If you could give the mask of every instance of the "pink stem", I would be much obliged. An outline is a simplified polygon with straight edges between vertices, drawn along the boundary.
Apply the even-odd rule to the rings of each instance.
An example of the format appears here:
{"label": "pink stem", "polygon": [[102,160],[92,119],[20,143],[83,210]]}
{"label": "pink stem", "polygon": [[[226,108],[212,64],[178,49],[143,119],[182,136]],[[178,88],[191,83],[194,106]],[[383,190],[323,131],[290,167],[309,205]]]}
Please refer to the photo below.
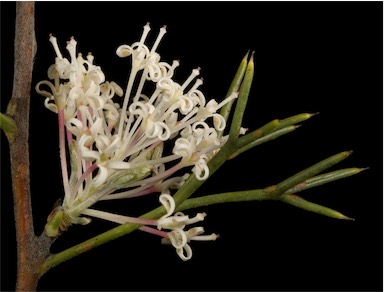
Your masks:
{"label": "pink stem", "polygon": [[64,116],[64,109],[60,109],[58,113],[59,134],[59,140],[60,158],[62,174],[65,194],[66,192],[67,194],[69,185],[68,176],[67,160],[66,155],[65,135]]}
{"label": "pink stem", "polygon": [[72,190],[73,193],[77,191],[77,190],[86,178],[89,175],[98,167],[96,163],[93,163],[92,165],[88,167],[86,171],[84,172],[75,185]]}
{"label": "pink stem", "polygon": [[139,228],[141,230],[145,232],[149,233],[163,237],[168,237],[168,232],[162,231],[151,227],[145,226],[143,226]]}
{"label": "pink stem", "polygon": [[123,198],[130,198],[142,196],[149,194],[151,194],[157,191],[160,191],[154,186],[152,186],[148,188],[143,190],[136,193],[132,193],[132,194],[126,197]]}
{"label": "pink stem", "polygon": [[157,187],[156,189],[153,185],[152,187],[146,189],[142,191],[135,194],[136,195],[129,196],[132,197],[142,196],[145,195],[150,194],[157,191]]}
{"label": "pink stem", "polygon": [[68,145],[71,145],[73,141],[72,133],[67,129],[66,131],[67,137]]}
{"label": "pink stem", "polygon": [[[146,219],[131,217],[125,216],[127,220],[127,222],[138,224],[144,224],[153,225],[157,225],[157,220],[153,219]],[[150,228],[153,229],[155,228]]]}
{"label": "pink stem", "polygon": [[170,176],[185,166],[181,160],[180,162],[170,168],[162,173],[159,174],[155,176],[145,179],[141,180],[131,184],[132,187],[138,185],[142,185],[155,182],[166,178]]}

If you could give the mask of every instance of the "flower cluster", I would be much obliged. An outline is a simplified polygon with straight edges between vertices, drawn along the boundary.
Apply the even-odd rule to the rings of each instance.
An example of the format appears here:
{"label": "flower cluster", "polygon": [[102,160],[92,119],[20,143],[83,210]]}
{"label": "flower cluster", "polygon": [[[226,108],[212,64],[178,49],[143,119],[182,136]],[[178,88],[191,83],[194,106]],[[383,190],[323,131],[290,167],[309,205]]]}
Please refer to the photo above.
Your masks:
{"label": "flower cluster", "polygon": [[[76,49],[77,43],[73,38],[66,44],[70,59],[63,57],[55,37],[49,36],[56,54],[55,64],[48,69],[48,76],[51,81],[43,80],[36,85],[37,92],[45,97],[45,107],[58,114],[60,157],[64,190],[65,195],[62,206],[58,207],[50,218],[60,215],[54,226],[49,222],[46,229],[48,236],[56,236],[72,224],[87,224],[91,220],[86,216],[97,217],[118,223],[135,222],[145,225],[140,229],[164,236],[163,242],[172,244],[181,258],[185,260],[191,257],[191,249],[187,243],[191,240],[216,239],[216,235],[201,235],[204,231],[202,227],[194,227],[185,232],[185,226],[204,220],[205,213],[192,218],[180,213],[173,214],[175,209],[175,202],[170,194],[172,189],[180,188],[192,171],[198,180],[205,180],[210,175],[207,163],[220,149],[226,141],[226,137],[217,134],[225,128],[225,119],[217,112],[224,104],[237,97],[235,93],[218,104],[214,99],[207,102],[203,93],[199,90],[202,80],[197,78],[200,70],[195,68],[182,85],[171,79],[179,62],[175,61],[171,64],[161,61],[160,56],[156,51],[161,40],[166,32],[165,26],[161,29],[151,49],[144,44],[151,27],[147,24],[139,41],[129,45],[121,45],[116,52],[119,57],[131,57],[131,67],[127,86],[125,91],[114,82],[107,81],[100,67],[94,64],[94,57],[89,53],[85,59]],[[114,214],[90,208],[98,201],[133,197],[146,195],[159,192],[159,198],[168,213],[158,220],[147,220]]]}

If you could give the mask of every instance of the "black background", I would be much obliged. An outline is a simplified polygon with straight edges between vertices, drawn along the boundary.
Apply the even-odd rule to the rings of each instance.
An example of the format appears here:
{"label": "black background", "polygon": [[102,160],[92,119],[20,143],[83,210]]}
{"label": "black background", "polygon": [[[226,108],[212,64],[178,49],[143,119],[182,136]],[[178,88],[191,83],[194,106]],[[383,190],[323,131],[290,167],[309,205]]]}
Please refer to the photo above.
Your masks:
{"label": "black background", "polygon": [[[38,48],[36,57],[33,85],[46,77],[46,71],[55,56],[48,38],[49,32],[57,36],[62,49],[71,35],[77,39],[80,53],[92,52],[108,79],[125,85],[129,61],[116,57],[115,50],[120,44],[131,44],[140,38],[143,24],[150,21],[152,30],[147,44],[154,40],[160,27],[165,24],[169,29],[158,50],[165,61],[180,60],[182,65],[176,71],[176,81],[183,82],[193,68],[200,67],[204,83],[201,87],[207,98],[222,99],[241,60],[248,50],[255,51],[256,73],[243,125],[253,130],[275,118],[283,118],[302,112],[321,112],[293,133],[253,149],[226,164],[206,182],[197,195],[265,187],[278,182],[303,169],[339,151],[354,150],[353,155],[332,169],[347,167],[370,167],[367,171],[356,176],[308,191],[301,195],[308,200],[328,206],[356,219],[356,221],[341,221],[314,214],[277,202],[251,202],[208,207],[200,210],[208,213],[204,225],[207,233],[216,232],[222,236],[215,242],[192,243],[193,257],[189,262],[180,261],[172,247],[162,245],[157,237],[139,232],[132,233],[55,267],[40,280],[38,290],[302,290],[382,291],[382,226],[382,125],[383,5],[381,1],[267,2],[36,2],[36,33]],[[41,232],[48,214],[56,199],[62,196],[59,167],[56,116],[44,108],[43,99],[32,90],[30,123],[31,183],[36,232]],[[2,132],[1,156],[1,290],[14,290],[16,258],[7,142]],[[15,2],[1,2],[1,109],[3,113],[11,96]],[[115,225],[95,220],[90,226],[72,227],[53,247],[54,252],[78,243]],[[137,199],[103,206],[132,215],[140,215],[154,202]]]}

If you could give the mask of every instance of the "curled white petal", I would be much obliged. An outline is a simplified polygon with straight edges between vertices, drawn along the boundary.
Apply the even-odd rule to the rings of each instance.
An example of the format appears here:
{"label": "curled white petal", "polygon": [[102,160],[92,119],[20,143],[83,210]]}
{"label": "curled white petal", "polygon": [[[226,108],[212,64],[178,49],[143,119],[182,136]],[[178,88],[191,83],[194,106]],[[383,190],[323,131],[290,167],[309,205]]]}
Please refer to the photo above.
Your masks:
{"label": "curled white petal", "polygon": [[[38,82],[35,87],[36,90],[38,94],[42,95],[42,96],[50,98],[56,94],[56,91],[54,86],[50,81],[44,80],[39,82]],[[51,92],[44,90],[40,89],[41,85],[45,85],[49,87],[51,91]]]}
{"label": "curled white petal", "polygon": [[119,97],[123,96],[124,93],[122,88],[116,83],[113,80],[111,83],[110,81],[110,85],[115,91],[116,95],[120,96]]}
{"label": "curled white petal", "polygon": [[53,102],[55,101],[53,97],[47,97],[44,102],[45,107],[55,113],[58,113],[58,109],[57,105]]}
{"label": "curled white petal", "polygon": [[105,81],[105,76],[100,67],[96,66],[93,66],[93,68],[87,72],[87,79],[89,79],[93,81],[97,84],[99,85]]}
{"label": "curled white petal", "polygon": [[187,241],[188,239],[186,234],[185,231],[180,228],[175,228],[175,229],[168,233],[168,237],[171,243],[176,249],[183,248],[187,243]]}
{"label": "curled white petal", "polygon": [[56,80],[58,78],[60,78],[60,75],[57,69],[55,64],[51,65],[48,69],[47,74],[49,79]]}
{"label": "curled white petal", "polygon": [[100,157],[100,153],[98,151],[90,150],[85,147],[84,146],[81,150],[82,158],[89,161],[94,161],[99,159]]}
{"label": "curled white petal", "polygon": [[182,247],[184,248],[180,248],[176,249],[176,251],[179,257],[184,261],[186,261],[192,258],[192,251],[191,247],[187,244],[186,244]]}
{"label": "curled white petal", "polygon": [[91,133],[94,137],[98,135],[98,133],[100,133],[102,129],[102,120],[103,122],[102,118],[98,117],[98,119],[97,117],[94,123],[89,130],[90,130]]}
{"label": "curled white petal", "polygon": [[129,111],[131,114],[138,115],[144,118],[145,118],[155,110],[155,108],[154,106],[150,104],[137,101],[138,102],[133,102],[129,107]]}
{"label": "curled white petal", "polygon": [[190,139],[184,138],[179,138],[175,141],[175,145],[173,149],[173,153],[177,155],[179,155],[183,157],[187,157],[187,158],[191,157],[194,151],[195,151],[196,143],[195,145],[195,140],[192,136]]}
{"label": "curled white petal", "polygon": [[104,113],[105,118],[108,120],[108,124],[112,124],[111,123],[114,125],[118,120],[119,118],[119,113],[115,106],[111,104],[105,104],[103,109],[105,110]]}
{"label": "curled white petal", "polygon": [[206,100],[204,94],[199,90],[196,90],[188,92],[187,96],[192,100],[193,100],[195,105],[205,106]]}
{"label": "curled white petal", "polygon": [[192,111],[194,104],[192,100],[186,96],[182,96],[179,98],[180,106],[180,112],[185,115]]}
{"label": "curled white petal", "polygon": [[175,228],[179,228],[183,229],[185,226],[186,225],[185,222],[189,220],[189,217],[187,216],[181,215],[177,215],[175,214],[174,216],[166,217],[167,218],[162,218],[159,220],[158,221],[157,226],[158,224],[158,229],[170,229],[174,230]]}
{"label": "curled white petal", "polygon": [[93,180],[93,184],[95,187],[99,187],[100,186],[107,180],[108,176],[108,169],[105,167],[101,165],[97,165],[99,166],[99,170],[97,175],[96,176]]}
{"label": "curled white petal", "polygon": [[198,159],[200,160],[196,163],[194,169],[193,167],[193,172],[194,172],[197,179],[200,180],[206,180],[209,176],[209,169],[205,160],[203,159]]}
{"label": "curled white petal", "polygon": [[191,136],[192,134],[192,129],[191,125],[189,125],[185,127],[180,133],[181,137],[185,138]]}
{"label": "curled white petal", "polygon": [[175,68],[179,65],[179,62],[177,61],[173,61],[172,65],[169,64],[165,62],[159,62],[158,65],[160,69],[162,72],[162,76],[165,76],[170,78],[173,77]]}
{"label": "curled white petal", "polygon": [[55,65],[56,69],[59,74],[60,78],[65,79],[69,79],[72,69],[72,67],[69,61],[65,58],[63,59],[56,59],[56,63]]}
{"label": "curled white petal", "polygon": [[202,227],[194,227],[190,229],[186,232],[188,238],[191,239],[196,236],[198,236],[204,233],[204,228]]}
{"label": "curled white petal", "polygon": [[91,146],[94,141],[94,139],[91,134],[90,136],[88,133],[83,133],[80,137],[79,141],[78,142],[80,147],[83,148],[88,148],[86,149],[87,151],[89,150],[88,147]]}
{"label": "curled white petal", "polygon": [[161,183],[162,190],[163,189],[178,189],[183,185],[185,181],[189,176],[191,174],[187,173],[182,176],[174,177],[168,179]]}
{"label": "curled white petal", "polygon": [[171,132],[168,126],[163,122],[155,122],[151,120],[153,119],[148,119],[147,122],[146,130],[146,134],[148,138],[156,138],[156,137],[163,141],[169,139]]}
{"label": "curled white petal", "polygon": [[80,137],[83,133],[83,124],[79,119],[75,118],[70,118],[66,123],[66,127],[71,133],[77,137]]}
{"label": "curled white petal", "polygon": [[96,144],[96,146],[99,151],[99,152],[103,152],[105,155],[104,151],[110,144],[110,139],[104,135],[96,135],[98,136],[94,136],[94,140]]}
{"label": "curled white petal", "polygon": [[173,198],[170,194],[164,193],[163,193],[159,196],[159,200],[166,210],[167,213],[160,218],[161,219],[168,217],[174,212],[175,208],[175,202]]}
{"label": "curled white petal", "polygon": [[70,91],[68,95],[68,98],[73,100],[80,99],[84,96],[84,93],[82,89],[78,87],[73,87]]}
{"label": "curled white petal", "polygon": [[122,45],[117,48],[116,53],[119,57],[124,58],[122,57],[127,57],[131,55],[133,51],[132,47],[131,47],[127,45]]}
{"label": "curled white petal", "polygon": [[147,76],[147,80],[150,80],[155,82],[159,80],[159,79],[163,77],[163,72],[162,72],[160,67],[156,64],[151,64],[153,65],[147,66],[148,73]]}
{"label": "curled white petal", "polygon": [[212,117],[213,117],[213,121],[215,129],[219,131],[223,131],[224,130],[226,126],[226,122],[224,117],[222,115],[218,114],[213,114]]}

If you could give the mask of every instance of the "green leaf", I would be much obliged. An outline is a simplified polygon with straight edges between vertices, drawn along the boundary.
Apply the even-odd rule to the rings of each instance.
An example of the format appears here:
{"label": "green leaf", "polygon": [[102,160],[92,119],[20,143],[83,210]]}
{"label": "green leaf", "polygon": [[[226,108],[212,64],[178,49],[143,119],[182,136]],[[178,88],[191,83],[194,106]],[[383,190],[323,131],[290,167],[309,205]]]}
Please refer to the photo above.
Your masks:
{"label": "green leaf", "polygon": [[333,218],[337,219],[348,220],[354,220],[354,219],[346,216],[339,212],[324,206],[310,202],[296,195],[292,194],[285,194],[280,197],[281,201],[302,209],[315,213]]}
{"label": "green leaf", "polygon": [[360,172],[365,170],[368,168],[345,168],[347,169],[343,169],[334,171],[316,176],[306,180],[303,182],[286,191],[286,193],[295,193],[300,192],[307,189],[315,187],[344,178],[360,173]]}
{"label": "green leaf", "polygon": [[300,126],[296,126],[292,125],[281,129],[277,131],[273,131],[273,132],[263,137],[257,139],[251,142],[234,153],[230,158],[231,159],[235,158],[235,157],[244,152],[252,148],[260,145],[269,141],[271,141],[279,137],[289,133],[293,131]]}
{"label": "green leaf", "polygon": [[252,84],[254,73],[254,68],[253,53],[252,53],[245,72],[244,78],[242,82],[240,87],[235,109],[230,129],[229,140],[234,140],[238,138],[240,131],[244,114],[246,107],[250,90]]}
{"label": "green leaf", "polygon": [[310,178],[315,176],[320,173],[329,168],[345,159],[352,154],[352,151],[345,151],[327,158],[296,174],[285,180],[277,185],[266,188],[265,191],[269,192],[272,199],[278,199],[284,192],[297,185]]}
{"label": "green leaf", "polygon": [[295,125],[307,120],[312,117],[318,114],[319,113],[302,113],[280,120],[279,121],[279,126],[274,130],[279,130],[288,126]]}
{"label": "green leaf", "polygon": [[14,120],[8,115],[6,115],[2,113],[0,113],[0,128],[3,129],[3,130],[6,135],[9,142],[11,142],[14,140],[16,132],[16,124]]}
{"label": "green leaf", "polygon": [[[229,88],[225,98],[226,98],[235,92],[238,92],[246,70],[249,51],[242,60],[240,64],[233,80]],[[224,118],[227,122],[234,100],[232,100],[226,104],[221,108],[220,113]],[[220,138],[223,134],[223,131],[219,131],[218,134]]]}

